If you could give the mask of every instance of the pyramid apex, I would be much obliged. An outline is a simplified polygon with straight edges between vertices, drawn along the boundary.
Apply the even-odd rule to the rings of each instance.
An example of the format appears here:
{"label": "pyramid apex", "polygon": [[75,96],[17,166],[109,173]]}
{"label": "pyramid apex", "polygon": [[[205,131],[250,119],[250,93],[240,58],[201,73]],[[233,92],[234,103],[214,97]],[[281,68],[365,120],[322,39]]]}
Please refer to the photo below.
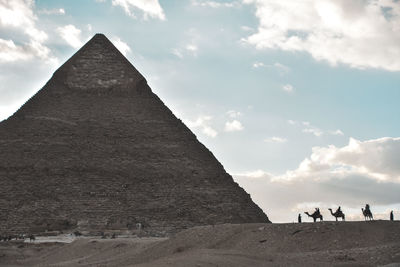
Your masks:
{"label": "pyramid apex", "polygon": [[103,39],[110,41],[105,34],[101,33],[96,33],[89,41],[90,43],[90,40],[103,40],[101,39],[105,40]]}
{"label": "pyramid apex", "polygon": [[92,38],[55,72],[54,76],[56,76],[58,81],[62,81],[69,88],[73,90],[76,89],[100,93],[103,91],[124,91],[128,92],[131,88],[135,88],[138,83],[146,80],[130,62],[125,57],[103,33],[96,33]]}

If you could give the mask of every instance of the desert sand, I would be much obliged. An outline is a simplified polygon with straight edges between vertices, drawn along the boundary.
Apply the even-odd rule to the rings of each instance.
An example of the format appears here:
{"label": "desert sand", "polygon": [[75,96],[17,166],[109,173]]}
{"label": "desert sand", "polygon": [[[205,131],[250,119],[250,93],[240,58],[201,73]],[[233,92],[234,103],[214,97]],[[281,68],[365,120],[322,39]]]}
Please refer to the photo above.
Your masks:
{"label": "desert sand", "polygon": [[43,238],[39,238],[36,242],[23,241],[0,242],[0,266],[7,266],[400,266],[400,221],[372,221],[370,222],[325,222],[294,224],[228,224],[212,226],[201,226],[188,229],[167,237],[118,237],[114,239],[103,239],[99,237],[89,236],[78,237],[72,242],[39,242]]}

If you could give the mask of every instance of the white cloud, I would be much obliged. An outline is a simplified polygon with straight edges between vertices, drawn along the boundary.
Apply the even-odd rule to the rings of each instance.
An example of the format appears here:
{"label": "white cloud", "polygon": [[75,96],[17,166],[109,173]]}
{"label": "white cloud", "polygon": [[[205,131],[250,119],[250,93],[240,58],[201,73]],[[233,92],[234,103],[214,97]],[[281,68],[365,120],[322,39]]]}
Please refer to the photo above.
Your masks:
{"label": "white cloud", "polygon": [[275,64],[274,62],[274,67],[278,70],[279,74],[284,75],[288,73],[289,73],[290,69],[289,67],[285,65],[278,62],[276,62]]}
{"label": "white cloud", "polygon": [[272,177],[273,175],[262,170],[255,170],[257,171],[252,171],[239,174],[234,174],[234,176],[245,176],[251,178],[262,178],[266,179]]}
{"label": "white cloud", "polygon": [[74,48],[79,48],[83,45],[83,41],[81,39],[81,30],[70,24],[63,27],[58,27],[57,30],[58,34],[71,46]]}
{"label": "white cloud", "polygon": [[258,32],[243,40],[250,44],[255,45],[257,49],[279,49],[287,51],[301,51],[310,53],[317,60],[323,60],[333,65],[343,63],[355,68],[380,68],[391,71],[400,71],[400,45],[400,6],[397,0],[388,0],[355,1],[337,0],[315,0],[293,1],[263,0],[242,0],[247,4],[254,4],[256,8],[256,15],[259,20]]}
{"label": "white cloud", "polygon": [[278,137],[272,137],[264,139],[264,142],[273,143],[286,143],[287,141],[287,139],[286,138]]}
{"label": "white cloud", "polygon": [[327,134],[339,136],[344,136],[344,133],[339,129],[332,131],[328,131],[322,130],[318,127],[311,125],[311,123],[307,121],[301,121],[287,120],[288,124],[295,126],[299,126],[303,128],[302,131],[304,133],[312,134],[315,136],[319,137],[325,134]]}
{"label": "white cloud", "polygon": [[17,47],[12,40],[6,40],[0,39],[0,61],[7,62],[21,59],[25,60],[27,55],[22,51],[20,51],[24,49],[21,47]]}
{"label": "white cloud", "polygon": [[198,50],[198,46],[197,45],[193,43],[190,43],[185,45],[180,47],[181,48],[176,48],[172,49],[172,54],[173,54],[179,58],[181,59],[185,57],[184,56],[190,55],[196,57],[197,55]]}
{"label": "white cloud", "polygon": [[8,40],[0,38],[0,44],[1,48],[0,53],[0,62],[9,62],[22,60],[24,61],[32,59],[36,57],[46,61],[46,63],[53,63],[56,59],[50,56],[50,49],[44,45],[44,43],[48,37],[46,33],[38,29],[36,25],[37,18],[33,11],[34,7],[34,1],[30,0],[9,0],[7,1],[0,1],[0,31],[7,33],[14,37]]}
{"label": "white cloud", "polygon": [[39,14],[50,15],[65,15],[65,9],[61,8],[57,8],[59,9],[43,9],[38,11]]}
{"label": "white cloud", "polygon": [[258,68],[263,67],[266,65],[262,62],[256,62],[254,63],[253,64],[253,68]]}
{"label": "white cloud", "polygon": [[240,27],[241,29],[242,30],[248,32],[254,31],[254,29],[250,27],[244,25]]}
{"label": "white cloud", "polygon": [[214,8],[218,8],[225,7],[229,8],[236,7],[240,6],[240,3],[235,1],[236,2],[224,2],[208,1],[192,0],[192,5],[195,6],[207,7]]}
{"label": "white cloud", "polygon": [[386,137],[384,138],[376,139],[362,142],[352,138],[351,137],[348,145],[340,148],[331,145],[327,147],[313,147],[311,156],[303,160],[297,169],[292,171],[288,171],[283,175],[274,177],[275,179],[288,181],[295,180],[314,180],[335,178],[341,178],[349,176],[360,176],[381,181],[388,181],[400,183],[400,147],[400,138],[394,138]]}
{"label": "white cloud", "polygon": [[29,47],[17,46],[15,44],[12,40],[6,40],[0,39],[0,62],[8,62],[31,59],[34,55],[34,54],[29,51],[30,49]]}
{"label": "white cloud", "polygon": [[172,54],[173,54],[179,58],[182,59],[183,57],[183,56],[182,52],[178,49],[176,49],[176,48],[172,50]]}
{"label": "white cloud", "polygon": [[171,52],[176,56],[181,59],[185,57],[186,56],[192,56],[197,57],[197,56],[199,49],[199,45],[203,40],[204,42],[204,38],[201,33],[199,33],[197,29],[193,28],[191,28],[186,31],[185,30],[185,35],[184,39],[177,44],[177,47],[173,48]]}
{"label": "white cloud", "polygon": [[231,118],[237,118],[242,116],[242,113],[237,111],[231,110],[230,110],[225,113]]}
{"label": "white cloud", "polygon": [[158,1],[159,0],[113,0],[111,5],[117,6],[121,6],[124,10],[129,16],[135,17],[133,10],[138,9],[142,11],[143,13],[143,17],[146,21],[149,17],[153,18],[157,18],[161,20],[165,20],[165,15],[163,10],[161,6]]}
{"label": "white cloud", "polygon": [[41,42],[47,39],[47,34],[44,32],[37,29],[35,23],[37,19],[33,12],[34,5],[34,1],[30,0],[11,0],[7,1],[0,1],[0,28],[12,28],[23,31],[26,35],[30,36],[33,41]]}
{"label": "white cloud", "polygon": [[322,136],[323,135],[323,131],[315,127],[309,127],[311,128],[306,128],[302,130],[305,133],[309,133],[314,135],[318,137]]}
{"label": "white cloud", "polygon": [[341,206],[345,213],[348,220],[363,220],[360,209],[367,203],[371,204],[371,208],[376,218],[388,218],[390,209],[400,213],[400,155],[400,138],[386,138],[363,141],[350,139],[348,145],[341,147],[330,146],[313,148],[311,155],[302,161],[297,169],[288,171],[281,175],[270,174],[269,172],[260,170],[234,175],[235,180],[251,195],[253,200],[265,211],[273,222],[290,222],[296,220],[298,213],[320,207],[325,220],[334,220],[327,209]]}
{"label": "white cloud", "polygon": [[261,170],[253,172],[248,172],[243,174],[233,175],[235,180],[242,187],[251,195],[253,200],[262,208],[273,222],[288,222],[297,221],[297,216],[300,212],[303,216],[303,221],[310,221],[303,212],[308,211],[312,211],[315,207],[319,207],[324,217],[324,220],[334,220],[327,208],[336,209],[339,205],[346,214],[346,220],[364,220],[361,213],[361,208],[367,203],[371,204],[371,208],[375,218],[383,218],[387,219],[390,210],[394,210],[396,215],[400,213],[400,196],[398,193],[400,189],[400,184],[387,182],[383,183],[371,179],[360,177],[347,177],[342,179],[334,178],[327,180],[312,180],[285,182],[273,180],[273,175]]}
{"label": "white cloud", "polygon": [[194,121],[189,120],[185,120],[184,123],[190,128],[194,129],[198,128],[201,129],[201,132],[206,135],[210,137],[215,138],[218,134],[218,133],[215,129],[211,127],[210,123],[212,119],[212,117],[210,116],[205,116],[201,115]]}
{"label": "white cloud", "polygon": [[278,62],[276,62],[273,64],[266,64],[262,62],[256,61],[258,62],[254,62],[252,65],[253,68],[259,68],[263,67],[275,69],[281,76],[285,75],[289,73],[290,69],[287,65],[286,67],[285,65]]}
{"label": "white cloud", "polygon": [[198,47],[194,44],[189,44],[185,46],[186,50],[190,51],[194,53],[198,50]]}
{"label": "white cloud", "polygon": [[292,85],[288,84],[282,86],[282,90],[288,93],[293,93],[294,91],[294,87]]}
{"label": "white cloud", "polygon": [[215,138],[218,134],[218,132],[211,127],[209,126],[204,126],[202,132],[206,135],[210,137]]}
{"label": "white cloud", "polygon": [[124,56],[126,56],[128,52],[132,51],[131,50],[128,44],[124,42],[118,37],[115,37],[111,38],[111,40],[112,42]]}
{"label": "white cloud", "polygon": [[334,131],[330,131],[329,133],[333,135],[337,135],[342,136],[345,134],[339,129],[338,129]]}
{"label": "white cloud", "polygon": [[225,128],[223,129],[227,132],[231,132],[240,131],[244,129],[244,128],[241,123],[241,122],[237,120],[232,120],[234,121],[229,121],[225,123]]}

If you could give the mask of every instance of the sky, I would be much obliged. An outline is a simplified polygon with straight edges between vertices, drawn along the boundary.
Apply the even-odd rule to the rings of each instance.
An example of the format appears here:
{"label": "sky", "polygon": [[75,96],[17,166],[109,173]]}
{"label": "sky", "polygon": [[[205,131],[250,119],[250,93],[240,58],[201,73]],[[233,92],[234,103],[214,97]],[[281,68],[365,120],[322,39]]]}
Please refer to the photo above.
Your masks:
{"label": "sky", "polygon": [[[54,71],[96,33],[104,33],[145,77],[152,89],[163,101],[196,135],[201,142],[207,146],[239,185],[245,189],[273,222],[296,222],[298,214],[319,206],[326,220],[333,220],[327,209],[341,206],[348,220],[362,220],[361,208],[368,202],[376,218],[388,219],[390,210],[394,210],[395,219],[400,217],[400,59],[400,0],[142,0],[84,0],[78,1],[56,0],[0,0],[0,121],[9,117],[50,79]],[[303,213],[303,220],[310,221]]]}

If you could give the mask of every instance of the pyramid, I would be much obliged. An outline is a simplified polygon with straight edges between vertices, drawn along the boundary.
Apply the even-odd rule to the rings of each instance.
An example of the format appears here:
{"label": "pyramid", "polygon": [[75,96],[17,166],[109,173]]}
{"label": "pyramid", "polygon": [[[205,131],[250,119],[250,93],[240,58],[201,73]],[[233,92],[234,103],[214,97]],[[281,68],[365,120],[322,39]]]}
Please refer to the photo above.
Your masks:
{"label": "pyramid", "polygon": [[151,90],[144,78],[104,35],[97,34],[55,72],[47,84],[12,116],[0,124],[0,232],[35,232],[71,229],[133,229],[139,222],[146,229],[181,229],[193,226],[226,223],[240,223],[269,222],[268,218],[244,190],[237,185],[209,150],[197,140],[196,136],[175,116]]}

